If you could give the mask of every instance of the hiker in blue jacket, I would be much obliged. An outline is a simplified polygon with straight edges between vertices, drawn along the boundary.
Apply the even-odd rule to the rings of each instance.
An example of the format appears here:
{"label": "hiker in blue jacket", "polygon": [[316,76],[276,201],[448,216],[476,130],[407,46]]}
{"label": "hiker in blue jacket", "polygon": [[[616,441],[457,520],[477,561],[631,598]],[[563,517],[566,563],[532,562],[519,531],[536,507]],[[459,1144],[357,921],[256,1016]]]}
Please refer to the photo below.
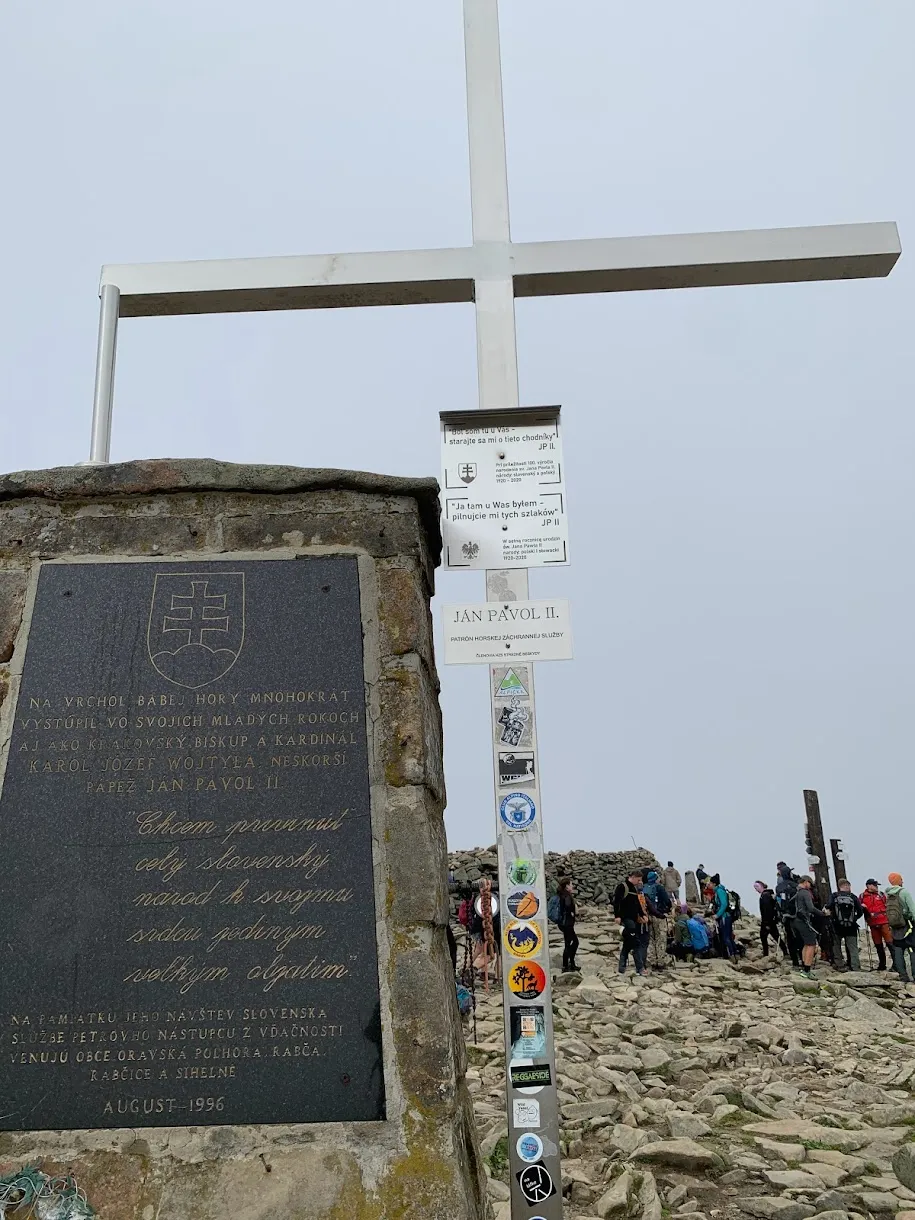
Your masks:
{"label": "hiker in blue jacket", "polygon": [[714,913],[724,956],[729,959],[737,956],[737,952],[733,937],[732,918],[729,909],[729,896],[727,888],[721,882],[719,873],[711,876],[711,881],[714,886]]}

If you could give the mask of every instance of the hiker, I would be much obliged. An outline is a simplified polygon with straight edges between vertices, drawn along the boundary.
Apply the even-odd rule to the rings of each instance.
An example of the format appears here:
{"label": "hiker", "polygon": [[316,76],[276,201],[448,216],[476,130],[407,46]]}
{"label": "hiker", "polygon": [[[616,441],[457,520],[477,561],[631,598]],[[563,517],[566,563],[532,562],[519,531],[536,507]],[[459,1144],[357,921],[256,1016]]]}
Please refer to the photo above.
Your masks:
{"label": "hiker", "polygon": [[714,886],[714,914],[721,944],[722,956],[730,959],[737,957],[737,951],[733,937],[733,914],[728,890],[721,883],[719,874],[715,874],[709,879]]}
{"label": "hiker", "polygon": [[638,975],[645,975],[648,941],[648,928],[649,916],[647,902],[642,892],[643,880],[641,870],[633,870],[616,888],[613,901],[614,914],[623,931],[618,973],[625,973],[630,952]]}
{"label": "hiker", "polygon": [[814,978],[812,970],[819,940],[818,934],[814,925],[814,917],[818,914],[823,914],[814,905],[812,894],[812,882],[808,876],[799,876],[795,900],[795,914],[792,919],[793,927],[802,943],[802,975],[807,978]]}
{"label": "hiker", "polygon": [[887,904],[885,895],[879,891],[879,884],[875,878],[869,878],[866,883],[865,891],[859,896],[864,912],[865,921],[877,952],[878,960],[877,972],[886,971],[887,967],[886,948],[888,944],[892,955],[893,934],[888,921],[886,911]]}
{"label": "hiker", "polygon": [[666,957],[667,934],[667,916],[672,910],[671,899],[656,870],[649,870],[643,886],[643,894],[647,903],[649,918],[649,937],[651,964],[654,968],[664,969],[666,964],[662,960],[662,955]]}
{"label": "hiker", "polygon": [[668,860],[666,869],[664,869],[662,877],[664,887],[671,900],[671,902],[674,907],[679,904],[679,893],[682,880],[680,872],[674,866],[673,861]]}
{"label": "hiker", "polygon": [[760,923],[760,937],[763,956],[769,956],[769,937],[781,948],[784,957],[789,955],[788,947],[782,932],[778,904],[773,890],[762,881],[757,880],[754,884],[754,888],[759,895]]}
{"label": "hiker", "polygon": [[[887,875],[889,883],[886,889],[886,910],[887,918],[893,937],[892,949],[895,968],[902,982],[915,982],[915,912],[915,901],[907,889],[903,888],[903,878],[901,874],[894,872]],[[911,977],[906,971],[906,950],[909,954]]]}
{"label": "hiker", "polygon": [[704,890],[705,884],[708,879],[708,874],[705,870],[703,864],[700,864],[695,871],[696,880],[701,895]]}
{"label": "hiker", "polygon": [[689,908],[687,908],[688,919],[687,923],[690,933],[692,946],[694,953],[704,957],[709,957],[711,943],[706,924],[703,919]]}
{"label": "hiker", "polygon": [[574,894],[574,886],[571,878],[566,877],[559,879],[557,893],[560,908],[558,925],[563,933],[564,945],[562,969],[564,973],[581,971],[574,960],[579,947],[579,940],[575,931],[576,913],[577,909]]}
{"label": "hiker", "polygon": [[798,877],[784,861],[779,861],[777,866],[778,876],[775,892],[781,918],[784,926],[786,939],[793,966],[799,969],[802,963],[801,956],[802,942],[794,926],[794,917],[796,913],[796,897],[798,886]]}
{"label": "hiker", "polygon": [[[833,929],[838,953],[834,963],[839,970],[847,969],[856,972],[860,970],[860,962],[858,944],[858,921],[864,913],[864,909],[859,899],[852,891],[851,883],[846,879],[839,879],[837,891],[833,893],[826,907],[832,918]],[[847,958],[847,966],[843,964]]]}
{"label": "hiker", "polygon": [[678,960],[693,960],[694,956],[691,933],[688,923],[687,910],[683,910],[676,917],[672,934],[668,937],[667,952]]}
{"label": "hiker", "polygon": [[828,901],[821,893],[815,879],[811,879],[811,896],[815,910],[812,923],[817,933],[822,959],[835,967],[835,943],[833,926],[827,911]]}

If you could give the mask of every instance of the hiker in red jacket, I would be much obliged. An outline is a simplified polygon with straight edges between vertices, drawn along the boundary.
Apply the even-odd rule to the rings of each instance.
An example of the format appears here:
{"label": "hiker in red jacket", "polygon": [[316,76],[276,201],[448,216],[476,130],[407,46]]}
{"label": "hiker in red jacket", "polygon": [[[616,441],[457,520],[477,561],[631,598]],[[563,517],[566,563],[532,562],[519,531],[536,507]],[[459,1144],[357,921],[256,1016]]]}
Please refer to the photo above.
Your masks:
{"label": "hiker in red jacket", "polygon": [[889,945],[892,952],[893,934],[888,922],[886,896],[880,892],[878,882],[872,878],[867,881],[865,891],[859,896],[864,909],[865,920],[878,954],[878,971],[885,971],[887,967],[886,946]]}

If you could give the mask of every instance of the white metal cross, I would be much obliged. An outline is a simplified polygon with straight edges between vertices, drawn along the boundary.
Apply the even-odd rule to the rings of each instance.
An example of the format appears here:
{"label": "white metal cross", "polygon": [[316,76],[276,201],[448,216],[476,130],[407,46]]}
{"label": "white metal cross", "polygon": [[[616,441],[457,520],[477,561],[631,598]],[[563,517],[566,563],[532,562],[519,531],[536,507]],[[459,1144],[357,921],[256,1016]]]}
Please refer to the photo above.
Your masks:
{"label": "white metal cross", "polygon": [[108,463],[118,317],[455,302],[475,303],[480,407],[490,408],[518,405],[514,297],[887,276],[902,251],[893,222],[712,233],[527,243],[511,243],[502,95],[498,0],[464,0],[464,12],[473,245],[461,248],[103,266],[101,277],[101,305],[90,463]]}

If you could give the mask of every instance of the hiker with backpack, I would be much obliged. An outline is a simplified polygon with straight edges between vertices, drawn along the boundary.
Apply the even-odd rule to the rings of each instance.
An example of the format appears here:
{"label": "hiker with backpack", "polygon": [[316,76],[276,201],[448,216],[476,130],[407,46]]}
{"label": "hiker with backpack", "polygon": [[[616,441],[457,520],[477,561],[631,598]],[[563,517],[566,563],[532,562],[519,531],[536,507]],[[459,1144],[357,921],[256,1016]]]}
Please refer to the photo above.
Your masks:
{"label": "hiker with backpack", "polygon": [[613,901],[614,914],[622,929],[622,944],[618,969],[620,974],[625,974],[630,953],[638,975],[644,975],[647,960],[649,911],[646,899],[642,891],[643,881],[641,870],[634,870],[616,888]]}
{"label": "hiker with backpack", "polygon": [[[825,909],[831,914],[834,935],[838,952],[835,962],[836,968],[840,970],[847,969],[856,972],[860,970],[860,961],[858,945],[858,921],[864,913],[864,908],[858,898],[852,891],[851,883],[846,879],[839,879],[837,891],[833,893]],[[847,965],[843,965],[843,960],[847,960]]]}
{"label": "hiker with backpack", "polygon": [[[892,951],[895,968],[902,982],[915,982],[915,901],[907,889],[903,888],[903,878],[901,874],[894,872],[887,875],[889,883],[886,889],[886,915],[893,937]],[[911,977],[906,971],[906,951],[909,953]]]}
{"label": "hiker with backpack", "polygon": [[811,878],[807,876],[799,876],[797,890],[794,896],[795,914],[792,920],[793,926],[802,944],[801,958],[802,962],[802,975],[807,978],[814,978],[813,971],[814,960],[819,942],[819,936],[814,923],[815,916],[823,913],[814,905]]}
{"label": "hiker with backpack", "polygon": [[775,892],[780,914],[783,924],[789,953],[794,967],[800,969],[802,962],[802,953],[803,943],[794,926],[797,904],[798,877],[784,861],[780,861],[777,866],[778,872],[778,879]]}
{"label": "hiker with backpack", "polygon": [[574,896],[574,886],[571,878],[565,877],[559,880],[556,894],[550,898],[547,908],[548,919],[560,928],[563,934],[564,944],[562,967],[563,973],[581,972],[574,959],[580,943],[575,931],[575,927],[577,907]]}
{"label": "hiker with backpack", "polygon": [[[728,889],[721,883],[719,874],[714,874],[710,879],[714,887],[714,914],[721,944],[722,956],[731,959],[738,956],[733,936],[733,904]],[[739,897],[737,901],[739,908]]]}
{"label": "hiker with backpack", "polygon": [[649,928],[649,938],[651,954],[651,964],[654,968],[663,969],[666,963],[661,961],[662,955],[666,958],[667,938],[667,917],[673,906],[669,894],[656,871],[649,870],[643,888],[643,893],[647,902],[650,919]]}
{"label": "hiker with backpack", "polygon": [[758,880],[754,884],[754,888],[759,895],[760,923],[760,937],[763,956],[769,956],[769,937],[782,949],[783,956],[788,956],[789,950],[782,929],[778,904],[773,890],[762,881]]}
{"label": "hiker with backpack", "polygon": [[892,955],[893,935],[886,915],[886,897],[879,889],[879,884],[875,878],[869,878],[866,883],[865,891],[859,896],[864,912],[864,918],[877,952],[878,960],[877,972],[882,972],[887,970],[886,946],[889,946]]}

